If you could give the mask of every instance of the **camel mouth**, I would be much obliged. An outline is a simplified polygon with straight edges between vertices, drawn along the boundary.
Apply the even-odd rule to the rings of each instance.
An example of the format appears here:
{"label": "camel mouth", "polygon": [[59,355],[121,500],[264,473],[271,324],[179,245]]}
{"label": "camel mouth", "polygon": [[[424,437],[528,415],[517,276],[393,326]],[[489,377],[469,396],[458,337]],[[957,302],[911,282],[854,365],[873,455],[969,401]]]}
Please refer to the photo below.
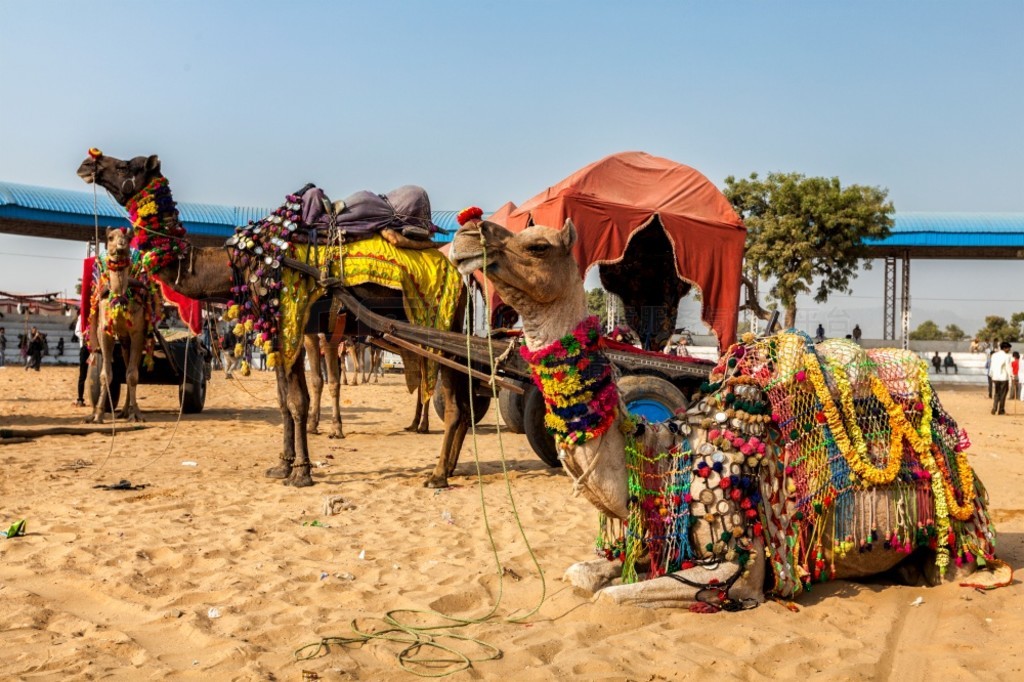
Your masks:
{"label": "camel mouth", "polygon": [[483,268],[484,262],[483,255],[479,256],[474,256],[463,258],[458,258],[455,263],[456,266],[460,273],[466,276],[472,275],[477,270]]}
{"label": "camel mouth", "polygon": [[92,184],[95,179],[95,170],[91,169],[81,169],[76,173],[82,180],[88,184]]}

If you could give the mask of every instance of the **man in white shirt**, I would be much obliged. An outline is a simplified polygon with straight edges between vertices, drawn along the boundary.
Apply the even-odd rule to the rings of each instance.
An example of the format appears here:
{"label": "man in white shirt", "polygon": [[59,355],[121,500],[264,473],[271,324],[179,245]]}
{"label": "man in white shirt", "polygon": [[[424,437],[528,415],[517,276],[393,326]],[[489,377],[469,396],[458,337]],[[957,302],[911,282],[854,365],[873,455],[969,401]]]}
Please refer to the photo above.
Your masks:
{"label": "man in white shirt", "polygon": [[1005,403],[1008,391],[1011,372],[1011,357],[1010,352],[1011,346],[1009,342],[1004,341],[999,345],[999,350],[993,353],[990,360],[989,375],[993,385],[993,405],[991,413],[1001,415],[1005,414]]}

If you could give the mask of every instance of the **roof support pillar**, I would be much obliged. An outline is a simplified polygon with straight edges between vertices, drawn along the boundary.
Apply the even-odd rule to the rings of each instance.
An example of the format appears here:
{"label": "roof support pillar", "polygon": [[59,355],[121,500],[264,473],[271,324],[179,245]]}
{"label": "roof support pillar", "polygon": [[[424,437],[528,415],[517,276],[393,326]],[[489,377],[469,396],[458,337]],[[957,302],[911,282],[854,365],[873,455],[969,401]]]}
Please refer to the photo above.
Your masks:
{"label": "roof support pillar", "polygon": [[910,294],[910,256],[909,251],[904,251],[902,257],[901,287],[902,337],[902,349],[909,349],[909,340],[911,309]]}
{"label": "roof support pillar", "polygon": [[885,256],[885,274],[883,304],[883,334],[882,338],[885,340],[896,340],[895,329],[896,273],[896,261],[894,256]]}

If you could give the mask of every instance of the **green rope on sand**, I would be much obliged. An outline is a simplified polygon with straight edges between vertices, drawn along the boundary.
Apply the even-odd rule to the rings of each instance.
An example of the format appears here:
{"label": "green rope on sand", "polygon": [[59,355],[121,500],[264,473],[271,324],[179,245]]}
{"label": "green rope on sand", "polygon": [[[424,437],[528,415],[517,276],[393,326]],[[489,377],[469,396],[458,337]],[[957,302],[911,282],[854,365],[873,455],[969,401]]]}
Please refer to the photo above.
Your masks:
{"label": "green rope on sand", "polygon": [[[405,671],[421,677],[440,678],[470,669],[473,663],[500,659],[503,653],[500,649],[482,640],[458,634],[451,630],[490,621],[496,613],[503,596],[505,570],[502,566],[487,514],[476,432],[476,420],[472,398],[469,403],[473,451],[477,474],[477,484],[485,530],[491,546],[499,581],[498,594],[494,604],[488,613],[477,618],[459,618],[433,610],[399,609],[387,612],[382,619],[386,627],[379,630],[363,631],[354,619],[350,625],[353,635],[349,637],[331,636],[301,647],[294,652],[295,659],[299,661],[312,659],[327,655],[331,645],[358,647],[370,641],[379,640],[407,645],[396,656],[399,666]],[[495,426],[497,431],[502,469],[514,519],[541,580],[541,596],[536,606],[524,615],[504,620],[509,623],[521,623],[538,612],[546,598],[546,583],[543,571],[526,535],[515,504],[498,419],[498,411],[495,409]],[[395,614],[417,614],[444,619],[445,623],[430,625],[412,625],[399,621]],[[495,376],[496,366],[490,329],[490,299],[485,295],[486,309],[485,332],[487,336],[491,376]],[[445,639],[471,643],[483,650],[481,657],[471,657],[452,647],[441,643]],[[471,356],[471,330],[467,329],[466,336],[467,351],[466,358],[468,366]],[[431,658],[419,655],[429,651],[441,652],[448,657]],[[497,383],[490,382],[493,403],[497,401]],[[467,373],[471,399],[475,379]],[[487,260],[485,248],[483,266],[486,272]]]}

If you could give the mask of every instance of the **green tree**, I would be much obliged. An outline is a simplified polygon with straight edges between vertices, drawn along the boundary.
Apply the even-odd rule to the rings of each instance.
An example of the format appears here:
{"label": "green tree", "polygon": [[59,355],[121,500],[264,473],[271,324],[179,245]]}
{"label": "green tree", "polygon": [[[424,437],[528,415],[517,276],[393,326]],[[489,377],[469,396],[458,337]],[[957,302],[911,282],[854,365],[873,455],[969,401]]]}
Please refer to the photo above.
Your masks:
{"label": "green tree", "polygon": [[919,325],[916,329],[910,332],[909,336],[910,340],[921,341],[926,341],[941,340],[946,338],[946,336],[936,323],[930,320],[926,320]]}
{"label": "green tree", "polygon": [[1022,339],[1021,327],[1024,323],[1024,311],[1012,314],[1010,321],[1000,316],[985,316],[985,326],[978,331],[976,335],[979,339],[992,343],[998,341],[1018,342]]}
{"label": "green tree", "polygon": [[604,289],[596,288],[586,292],[588,310],[589,314],[598,316],[603,321],[607,313],[606,307],[607,301],[607,295]]}
{"label": "green tree", "polygon": [[955,324],[948,324],[945,329],[945,337],[950,340],[956,342],[964,340],[967,335],[960,327]]}
{"label": "green tree", "polygon": [[772,281],[769,297],[785,311],[784,325],[788,328],[795,324],[798,295],[813,293],[815,302],[825,302],[832,292],[849,292],[850,284],[861,264],[870,269],[870,261],[864,258],[863,240],[887,238],[892,226],[893,204],[885,200],[889,191],[881,188],[856,185],[842,186],[838,178],[808,177],[795,173],[772,173],[762,180],[753,172],[748,179],[726,178],[725,194],[744,221],[748,229],[744,270],[748,296],[742,307],[752,309],[761,319],[768,319],[771,311],[763,309],[752,293],[756,280]]}

